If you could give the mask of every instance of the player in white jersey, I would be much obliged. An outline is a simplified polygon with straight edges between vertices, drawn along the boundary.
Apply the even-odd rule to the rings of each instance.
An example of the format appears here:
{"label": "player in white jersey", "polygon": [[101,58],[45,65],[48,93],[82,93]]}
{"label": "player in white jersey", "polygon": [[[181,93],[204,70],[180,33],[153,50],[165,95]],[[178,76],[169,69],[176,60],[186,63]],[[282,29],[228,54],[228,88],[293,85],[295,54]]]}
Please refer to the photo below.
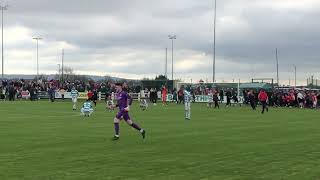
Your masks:
{"label": "player in white jersey", "polygon": [[79,96],[79,92],[73,87],[71,91],[71,95],[73,104],[73,110],[76,110],[77,108],[77,100]]}
{"label": "player in white jersey", "polygon": [[212,108],[213,106],[214,101],[213,98],[213,93],[211,89],[208,94],[208,106],[207,104],[208,108]]}
{"label": "player in white jersey", "polygon": [[191,104],[192,98],[191,93],[184,89],[184,87],[182,87],[183,92],[184,96],[185,113],[185,119],[187,120],[191,120]]}
{"label": "player in white jersey", "polygon": [[140,108],[144,111],[148,109],[148,105],[147,98],[145,94],[145,92],[143,89],[140,93]]}
{"label": "player in white jersey", "polygon": [[109,112],[113,112],[115,108],[114,105],[114,103],[110,94],[107,96],[106,104],[106,108]]}
{"label": "player in white jersey", "polygon": [[82,109],[81,110],[81,115],[85,116],[90,117],[90,116],[93,112],[93,110],[94,112],[93,107],[90,101],[88,99],[83,105]]}
{"label": "player in white jersey", "polygon": [[140,108],[144,111],[148,109],[148,103],[146,99],[141,99],[140,102]]}

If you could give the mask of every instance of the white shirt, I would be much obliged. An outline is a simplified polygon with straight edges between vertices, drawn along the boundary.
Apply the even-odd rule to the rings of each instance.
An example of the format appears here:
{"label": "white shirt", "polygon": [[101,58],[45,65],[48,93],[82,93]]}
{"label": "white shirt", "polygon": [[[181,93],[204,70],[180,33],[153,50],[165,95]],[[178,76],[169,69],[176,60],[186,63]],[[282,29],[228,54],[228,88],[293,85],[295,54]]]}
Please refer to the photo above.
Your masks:
{"label": "white shirt", "polygon": [[214,94],[210,93],[209,92],[208,97],[209,102],[213,102],[213,95]]}
{"label": "white shirt", "polygon": [[304,95],[302,93],[298,93],[297,97],[299,98],[297,99],[304,99]]}
{"label": "white shirt", "polygon": [[191,96],[190,92],[189,92],[185,90],[184,91],[184,97],[185,103],[190,102],[191,102]]}

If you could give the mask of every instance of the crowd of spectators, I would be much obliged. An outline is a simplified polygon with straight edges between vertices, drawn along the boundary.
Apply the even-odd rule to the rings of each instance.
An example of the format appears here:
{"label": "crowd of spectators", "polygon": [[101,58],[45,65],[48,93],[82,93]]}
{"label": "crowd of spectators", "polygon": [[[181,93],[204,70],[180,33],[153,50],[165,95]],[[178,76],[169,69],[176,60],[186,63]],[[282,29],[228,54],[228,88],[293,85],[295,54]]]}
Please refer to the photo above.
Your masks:
{"label": "crowd of spectators", "polygon": [[[22,97],[23,92],[29,92],[31,100],[36,100],[39,92],[48,92],[50,96],[54,96],[55,91],[70,92],[73,87],[80,92],[96,91],[106,94],[114,92],[114,82],[104,82],[86,81],[88,82],[76,81],[72,82],[68,81],[62,82],[58,80],[44,81],[36,81],[19,79],[21,80],[0,81],[0,99],[14,100]],[[320,107],[320,92],[316,90],[302,89],[279,89],[275,88],[275,89],[268,91],[269,101],[268,100],[269,106],[282,107],[304,107],[313,108]],[[193,86],[186,86],[186,89],[191,92],[194,100],[196,95],[207,95],[211,92],[213,92],[218,96],[220,101],[224,103],[224,99],[238,101],[238,90],[231,88],[211,88],[210,86],[200,85],[195,85]],[[246,89],[241,91],[240,96],[243,96],[243,104],[249,104],[250,100],[248,94],[250,93],[254,95],[256,101],[258,102],[258,98],[259,89]],[[161,89],[151,88],[149,89],[143,89],[153,103],[157,101],[157,97],[161,97]],[[178,89],[174,89],[169,92],[174,95],[173,96],[174,101],[178,103],[183,103],[183,92]],[[129,85],[128,91],[131,93],[139,93],[141,89],[141,85]]]}
{"label": "crowd of spectators", "polygon": [[[269,92],[268,93],[269,100],[268,103],[269,106],[278,107],[291,107],[310,108],[316,108],[320,107],[320,94],[319,90],[301,89],[278,89],[276,88]],[[245,103],[249,103],[249,98],[248,94],[250,90],[245,90],[243,91],[244,97],[244,101]],[[255,94],[255,98],[258,102],[257,97],[259,92],[257,91],[253,91],[254,96]]]}
{"label": "crowd of spectators", "polygon": [[[73,86],[78,92],[82,92],[95,91],[100,92],[104,94],[114,91],[114,83],[116,83],[112,81],[104,82],[98,82],[91,80],[85,82],[81,81],[72,81],[74,82],[66,81],[62,82],[58,80],[43,81],[39,81],[29,80],[19,79],[21,80],[8,80],[0,81],[0,99],[4,99],[13,100],[21,98],[22,94],[26,92],[30,94],[30,100],[36,100],[39,92],[48,92],[50,96],[54,96],[54,93],[58,91],[67,92],[71,92]],[[140,92],[140,86],[136,86],[130,85],[128,91],[131,92]]]}

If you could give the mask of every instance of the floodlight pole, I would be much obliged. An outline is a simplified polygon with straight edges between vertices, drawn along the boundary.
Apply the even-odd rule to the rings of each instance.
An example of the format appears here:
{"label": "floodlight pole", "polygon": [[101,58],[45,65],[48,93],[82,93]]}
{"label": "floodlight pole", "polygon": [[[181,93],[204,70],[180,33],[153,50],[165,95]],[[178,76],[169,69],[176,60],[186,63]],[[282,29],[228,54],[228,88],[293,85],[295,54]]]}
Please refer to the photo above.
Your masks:
{"label": "floodlight pole", "polygon": [[278,54],[278,50],[276,47],[276,63],[277,67],[276,65],[277,69],[277,80],[278,88],[280,86],[279,81],[279,67]]}
{"label": "floodlight pole", "polygon": [[177,38],[176,35],[170,35],[168,36],[171,41],[172,39],[172,83],[173,81],[172,85],[173,85],[172,89],[174,89],[174,40]]}
{"label": "floodlight pole", "polygon": [[213,75],[212,73],[213,77],[212,75],[213,81],[214,84],[216,80],[216,75],[215,77],[216,71],[216,66],[215,68],[216,62],[216,16],[217,4],[216,0],[214,0],[214,29],[213,31],[214,35],[213,50],[213,65],[212,69],[213,67],[212,71]]}
{"label": "floodlight pole", "polygon": [[35,37],[32,39],[36,40],[37,46],[37,75],[36,79],[38,82],[39,78],[38,80],[39,76],[39,40],[40,40],[44,39],[40,37]]}
{"label": "floodlight pole", "polygon": [[171,41],[172,39],[172,81],[174,81],[174,75],[173,77],[174,71],[174,40],[177,38],[176,35],[170,35],[168,36]]}
{"label": "floodlight pole", "polygon": [[57,64],[58,66],[58,77],[60,81],[60,76],[61,68],[61,64]]}
{"label": "floodlight pole", "polygon": [[1,16],[2,22],[1,21],[2,26],[2,80],[4,80],[4,11],[8,9],[8,5],[4,5],[6,6],[0,6],[2,17]]}
{"label": "floodlight pole", "polygon": [[297,83],[297,68],[295,64],[294,66],[295,78],[294,82],[295,80],[294,84],[296,85],[294,85],[296,89]]}
{"label": "floodlight pole", "polygon": [[61,78],[63,84],[64,81],[64,49],[62,49],[62,69]]}
{"label": "floodlight pole", "polygon": [[168,71],[167,73],[168,59],[168,48],[166,48],[166,52],[164,53],[166,53],[165,60],[165,75],[167,79]]}

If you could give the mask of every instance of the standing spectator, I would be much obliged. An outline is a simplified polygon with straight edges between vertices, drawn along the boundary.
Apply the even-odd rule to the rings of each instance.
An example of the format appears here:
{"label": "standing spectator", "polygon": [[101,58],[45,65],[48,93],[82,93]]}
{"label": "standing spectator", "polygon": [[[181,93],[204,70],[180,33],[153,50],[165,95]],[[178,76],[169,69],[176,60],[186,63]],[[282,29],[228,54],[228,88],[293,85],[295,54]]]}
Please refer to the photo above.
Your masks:
{"label": "standing spectator", "polygon": [[245,90],[243,90],[243,92],[244,104],[249,104],[248,96],[248,92]]}
{"label": "standing spectator", "polygon": [[93,97],[94,95],[92,91],[90,89],[87,94],[88,100],[93,101]]}
{"label": "standing spectator", "polygon": [[194,104],[196,100],[196,96],[194,91],[191,91],[192,97],[192,101]]}
{"label": "standing spectator", "polygon": [[168,91],[165,85],[163,85],[161,92],[163,106],[166,106],[167,104],[167,95]]}
{"label": "standing spectator", "polygon": [[4,87],[1,87],[0,90],[0,100],[4,101],[5,99],[5,91]]}
{"label": "standing spectator", "polygon": [[13,101],[16,99],[14,98],[16,94],[16,90],[14,86],[13,85],[13,84],[9,86],[9,101]]}
{"label": "standing spectator", "polygon": [[318,91],[317,97],[317,99],[318,105],[316,106],[320,107],[320,93]]}
{"label": "standing spectator", "polygon": [[318,101],[316,93],[312,93],[313,104],[313,108],[317,109],[315,108],[317,108]]}
{"label": "standing spectator", "polygon": [[219,108],[219,100],[218,96],[219,98],[219,94],[218,90],[214,90],[213,93],[213,99],[215,106],[215,108]]}
{"label": "standing spectator", "polygon": [[264,114],[265,110],[268,112],[267,101],[268,101],[268,97],[267,93],[263,90],[261,90],[258,96],[258,98],[262,105],[262,112],[260,113]]}
{"label": "standing spectator", "polygon": [[64,101],[65,97],[65,90],[62,86],[60,90],[61,91],[59,91],[63,101]]}
{"label": "standing spectator", "polygon": [[176,102],[174,103],[178,104],[178,96],[177,91],[175,88],[173,91],[173,102]]}
{"label": "standing spectator", "polygon": [[96,108],[98,97],[98,93],[96,89],[93,91],[93,102]]}
{"label": "standing spectator", "polygon": [[304,98],[304,94],[303,96],[302,92],[299,92],[297,95],[298,103],[300,108],[303,108],[304,106],[305,99]]}
{"label": "standing spectator", "polygon": [[33,87],[29,87],[30,97],[30,101],[34,101],[34,88]]}
{"label": "standing spectator", "polygon": [[306,105],[308,108],[312,108],[313,106],[313,98],[310,92],[307,92],[306,95]]}
{"label": "standing spectator", "polygon": [[256,110],[256,106],[255,97],[253,90],[250,90],[248,93],[248,98],[251,106],[253,110]]}
{"label": "standing spectator", "polygon": [[[232,93],[232,99],[234,103],[235,104],[239,104],[238,94],[234,91]],[[241,104],[240,105],[241,107]]]}
{"label": "standing spectator", "polygon": [[223,103],[224,101],[224,92],[222,88],[219,93],[220,97],[220,103]]}
{"label": "standing spectator", "polygon": [[[178,92],[178,104],[181,104],[184,100],[184,94],[182,89],[181,88]],[[184,104],[184,103],[183,102],[183,104]]]}
{"label": "standing spectator", "polygon": [[156,105],[157,101],[157,93],[156,89],[151,88],[150,93],[150,98],[149,96],[151,103],[152,101],[153,105]]}
{"label": "standing spectator", "polygon": [[[53,102],[55,101],[55,89],[53,85],[51,85],[51,87],[48,92],[50,97],[50,101]],[[34,93],[36,94],[36,89],[34,89]]]}
{"label": "standing spectator", "polygon": [[231,107],[231,102],[232,94],[230,90],[228,89],[226,93],[227,103],[226,102],[226,107],[229,107],[229,104]]}

